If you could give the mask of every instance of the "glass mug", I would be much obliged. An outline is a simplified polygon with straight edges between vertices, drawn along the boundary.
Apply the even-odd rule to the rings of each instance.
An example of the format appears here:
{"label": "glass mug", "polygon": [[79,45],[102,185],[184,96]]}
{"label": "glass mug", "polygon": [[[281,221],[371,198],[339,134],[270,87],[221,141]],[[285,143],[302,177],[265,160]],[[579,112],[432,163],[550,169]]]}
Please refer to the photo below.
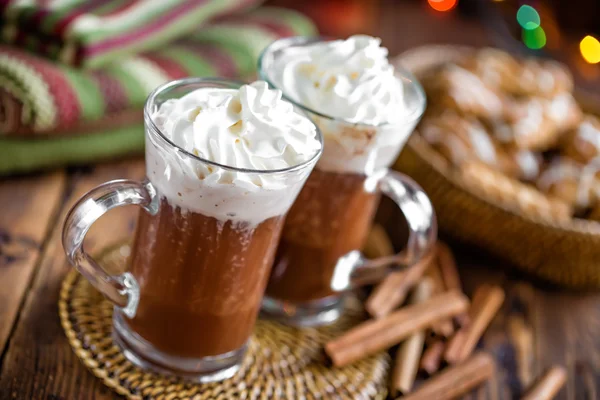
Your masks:
{"label": "glass mug", "polygon": [[[282,91],[285,98],[310,116],[324,137],[324,152],[287,216],[262,308],[265,314],[289,324],[300,326],[312,326],[330,323],[338,318],[342,311],[342,292],[367,283],[379,280],[392,269],[400,269],[416,263],[434,242],[437,232],[435,215],[428,197],[416,183],[404,175],[388,170],[425,110],[425,94],[415,78],[406,71],[397,71],[397,77],[403,81],[406,99],[412,102],[413,111],[409,119],[400,123],[375,125],[352,123],[319,112],[296,102],[286,95],[286,89],[278,86],[272,77],[280,57],[289,49],[307,45],[324,39],[293,37],[276,41],[264,50],[258,62],[259,77]],[[402,211],[408,223],[409,239],[405,250],[395,255],[374,260],[365,260],[359,251],[364,244],[381,194],[390,197]]]}
{"label": "glass mug", "polygon": [[[305,163],[279,170],[247,170],[212,162],[190,153],[170,141],[155,124],[153,114],[163,102],[180,97],[198,88],[217,88],[238,89],[242,83],[208,78],[190,78],[168,83],[155,90],[149,97],[144,107],[147,179],[143,182],[119,180],[106,183],[85,194],[72,209],[66,219],[63,234],[63,244],[69,260],[88,280],[114,304],[113,335],[129,360],[138,366],[203,382],[225,379],[233,375],[239,368],[258,313],[286,213],[321,154],[321,149]],[[112,208],[135,203],[141,206],[135,238],[126,273],[112,277],[83,250],[83,238],[93,222]],[[211,186],[202,182],[201,174],[215,169],[255,177],[268,177],[280,189],[247,191],[242,196],[236,197],[235,185],[219,184]],[[236,215],[257,204],[270,216],[259,221],[239,219]],[[317,132],[318,140],[322,142],[321,134]]]}

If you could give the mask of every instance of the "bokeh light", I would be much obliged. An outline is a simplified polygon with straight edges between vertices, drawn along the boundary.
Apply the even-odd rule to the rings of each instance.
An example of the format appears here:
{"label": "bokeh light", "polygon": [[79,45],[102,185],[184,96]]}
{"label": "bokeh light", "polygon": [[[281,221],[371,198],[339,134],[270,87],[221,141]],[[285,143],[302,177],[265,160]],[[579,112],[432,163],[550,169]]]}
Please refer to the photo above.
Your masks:
{"label": "bokeh light", "polygon": [[581,54],[585,60],[587,62],[591,64],[595,64],[600,62],[600,42],[594,36],[588,35],[582,39],[580,43],[580,50]]}
{"label": "bokeh light", "polygon": [[457,6],[458,0],[428,0],[428,4],[435,10],[437,11],[444,12],[449,11],[455,7]]}
{"label": "bokeh light", "polygon": [[522,34],[522,38],[524,43],[528,48],[536,50],[543,48],[546,44],[546,35],[542,27],[538,26],[537,28],[531,30],[529,29],[523,29]]}
{"label": "bokeh light", "polygon": [[530,30],[534,30],[540,26],[540,17],[538,12],[532,7],[528,5],[522,5],[519,9],[516,16],[518,22],[522,27],[523,29]]}

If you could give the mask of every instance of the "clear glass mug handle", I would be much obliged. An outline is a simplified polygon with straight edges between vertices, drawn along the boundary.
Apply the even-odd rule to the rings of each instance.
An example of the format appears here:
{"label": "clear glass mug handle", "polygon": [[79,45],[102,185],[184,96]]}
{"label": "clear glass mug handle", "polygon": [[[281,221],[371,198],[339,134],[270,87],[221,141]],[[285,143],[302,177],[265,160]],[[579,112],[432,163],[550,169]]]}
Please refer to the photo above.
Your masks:
{"label": "clear glass mug handle", "polygon": [[343,291],[380,281],[391,272],[397,271],[413,265],[426,254],[435,242],[437,235],[437,224],[435,214],[429,198],[418,184],[403,174],[387,170],[366,180],[367,190],[377,190],[387,196],[395,202],[404,215],[408,224],[409,236],[406,248],[398,254],[370,260],[365,258],[360,251],[356,250],[350,252],[340,258],[335,267],[331,283],[332,291]]}
{"label": "clear glass mug handle", "polygon": [[141,206],[149,212],[153,212],[153,202],[156,192],[149,182],[139,182],[128,180],[115,180],[103,184],[93,189],[87,193],[72,207],[67,216],[63,227],[62,242],[68,261],[98,290],[109,300],[122,309],[123,313],[130,318],[134,316],[139,300],[139,289],[136,281],[132,275],[127,272],[116,276],[108,274],[83,248],[84,238],[93,223],[108,211],[116,207],[133,204]]}

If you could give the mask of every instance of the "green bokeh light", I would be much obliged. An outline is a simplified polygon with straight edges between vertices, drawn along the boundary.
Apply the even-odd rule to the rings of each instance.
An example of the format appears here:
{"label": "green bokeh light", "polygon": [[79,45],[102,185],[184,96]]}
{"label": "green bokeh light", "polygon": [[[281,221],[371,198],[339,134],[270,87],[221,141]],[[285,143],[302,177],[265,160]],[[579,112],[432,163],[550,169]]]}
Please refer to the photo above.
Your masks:
{"label": "green bokeh light", "polygon": [[539,49],[543,48],[546,44],[546,35],[542,27],[538,26],[537,28],[531,30],[529,29],[523,29],[522,34],[522,38],[524,43],[528,48],[533,49]]}
{"label": "green bokeh light", "polygon": [[540,26],[541,19],[537,11],[532,7],[528,5],[522,5],[519,9],[516,16],[518,22],[524,29],[529,30],[534,30]]}

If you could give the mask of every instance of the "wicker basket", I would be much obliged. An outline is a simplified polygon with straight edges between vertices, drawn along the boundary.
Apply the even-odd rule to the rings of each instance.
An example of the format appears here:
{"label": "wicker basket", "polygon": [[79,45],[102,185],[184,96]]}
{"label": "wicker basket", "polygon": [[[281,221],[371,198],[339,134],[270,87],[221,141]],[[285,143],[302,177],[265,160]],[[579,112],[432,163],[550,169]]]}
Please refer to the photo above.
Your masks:
{"label": "wicker basket", "polygon": [[[471,189],[454,168],[450,168],[446,160],[418,135],[413,135],[396,163],[395,168],[413,177],[429,195],[437,213],[441,230],[465,242],[479,246],[509,261],[516,267],[545,281],[575,289],[600,289],[600,222],[577,219],[561,222],[548,221],[526,212],[517,199],[508,202],[506,198],[499,199],[493,194]],[[474,50],[466,47],[452,46],[427,46],[412,50],[399,56],[397,62],[418,76],[429,68],[460,59]],[[591,111],[591,100],[577,95],[585,110]]]}

